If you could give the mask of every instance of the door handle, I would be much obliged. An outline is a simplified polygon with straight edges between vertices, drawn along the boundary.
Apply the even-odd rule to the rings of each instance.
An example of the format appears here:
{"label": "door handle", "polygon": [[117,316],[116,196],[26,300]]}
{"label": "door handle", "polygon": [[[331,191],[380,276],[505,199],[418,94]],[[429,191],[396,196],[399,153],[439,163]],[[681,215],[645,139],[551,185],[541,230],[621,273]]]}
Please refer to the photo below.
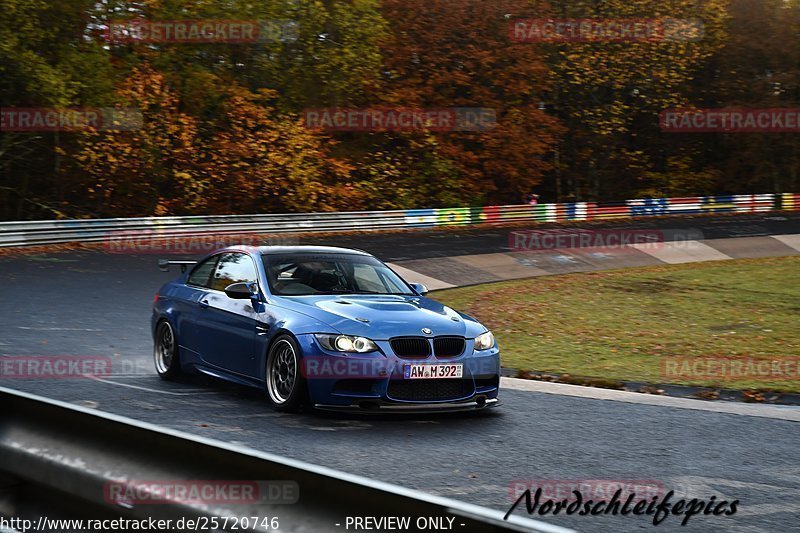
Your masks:
{"label": "door handle", "polygon": [[203,308],[208,308],[210,304],[209,303],[207,300],[203,300],[199,302],[200,307]]}

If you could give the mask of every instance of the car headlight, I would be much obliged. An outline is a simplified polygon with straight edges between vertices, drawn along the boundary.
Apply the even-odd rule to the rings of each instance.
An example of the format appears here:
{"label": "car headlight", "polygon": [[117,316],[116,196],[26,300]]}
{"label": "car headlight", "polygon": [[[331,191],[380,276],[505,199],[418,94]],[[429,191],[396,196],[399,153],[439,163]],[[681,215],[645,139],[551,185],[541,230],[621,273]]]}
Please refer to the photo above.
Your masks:
{"label": "car headlight", "polygon": [[475,350],[484,350],[492,348],[495,344],[495,340],[493,335],[489,330],[487,332],[475,338]]}
{"label": "car headlight", "polygon": [[316,334],[315,336],[319,343],[327,350],[352,353],[365,353],[378,350],[378,346],[371,340],[367,338],[344,335]]}

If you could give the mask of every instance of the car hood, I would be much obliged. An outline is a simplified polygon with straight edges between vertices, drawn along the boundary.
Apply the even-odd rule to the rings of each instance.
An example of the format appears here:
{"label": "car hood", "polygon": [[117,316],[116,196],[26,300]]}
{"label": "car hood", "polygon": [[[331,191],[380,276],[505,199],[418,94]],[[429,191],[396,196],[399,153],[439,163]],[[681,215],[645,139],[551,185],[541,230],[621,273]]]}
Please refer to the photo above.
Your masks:
{"label": "car hood", "polygon": [[395,295],[320,295],[318,296],[279,297],[279,305],[307,315],[331,326],[335,332],[351,335],[363,336],[376,340],[385,340],[399,336],[423,336],[422,328],[429,328],[433,336],[450,335],[474,337],[484,332],[486,328],[470,317],[426,297]]}

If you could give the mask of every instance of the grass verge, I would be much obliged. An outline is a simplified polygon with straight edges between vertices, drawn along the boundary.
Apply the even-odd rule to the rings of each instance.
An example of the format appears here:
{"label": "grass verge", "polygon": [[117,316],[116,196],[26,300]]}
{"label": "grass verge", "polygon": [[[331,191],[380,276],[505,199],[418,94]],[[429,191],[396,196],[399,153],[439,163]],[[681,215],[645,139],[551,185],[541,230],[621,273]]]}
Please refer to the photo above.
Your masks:
{"label": "grass verge", "polygon": [[[431,297],[478,318],[495,333],[502,351],[502,365],[507,367],[614,380],[693,385],[724,388],[800,392],[797,361],[800,356],[800,256],[697,263],[542,277],[438,291]],[[774,369],[764,374],[746,361],[783,363],[776,379]],[[723,379],[721,366],[690,366],[695,361],[710,357],[727,367]],[[730,369],[739,357],[740,366]]]}

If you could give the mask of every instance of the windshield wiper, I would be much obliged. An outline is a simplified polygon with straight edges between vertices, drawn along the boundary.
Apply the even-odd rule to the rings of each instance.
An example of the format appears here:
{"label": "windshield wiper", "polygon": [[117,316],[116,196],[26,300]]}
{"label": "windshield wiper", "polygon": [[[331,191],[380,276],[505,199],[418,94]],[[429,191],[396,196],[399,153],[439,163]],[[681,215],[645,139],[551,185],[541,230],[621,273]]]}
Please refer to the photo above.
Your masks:
{"label": "windshield wiper", "polygon": [[344,289],[332,289],[334,290],[322,291],[316,291],[311,294],[323,294],[321,295],[328,294],[352,294],[355,292],[350,290]]}
{"label": "windshield wiper", "polygon": [[334,290],[324,291],[316,291],[312,294],[315,294],[368,294],[393,295],[395,293],[388,293],[376,291],[372,291],[360,290],[362,291],[346,290],[342,289],[338,290]]}

